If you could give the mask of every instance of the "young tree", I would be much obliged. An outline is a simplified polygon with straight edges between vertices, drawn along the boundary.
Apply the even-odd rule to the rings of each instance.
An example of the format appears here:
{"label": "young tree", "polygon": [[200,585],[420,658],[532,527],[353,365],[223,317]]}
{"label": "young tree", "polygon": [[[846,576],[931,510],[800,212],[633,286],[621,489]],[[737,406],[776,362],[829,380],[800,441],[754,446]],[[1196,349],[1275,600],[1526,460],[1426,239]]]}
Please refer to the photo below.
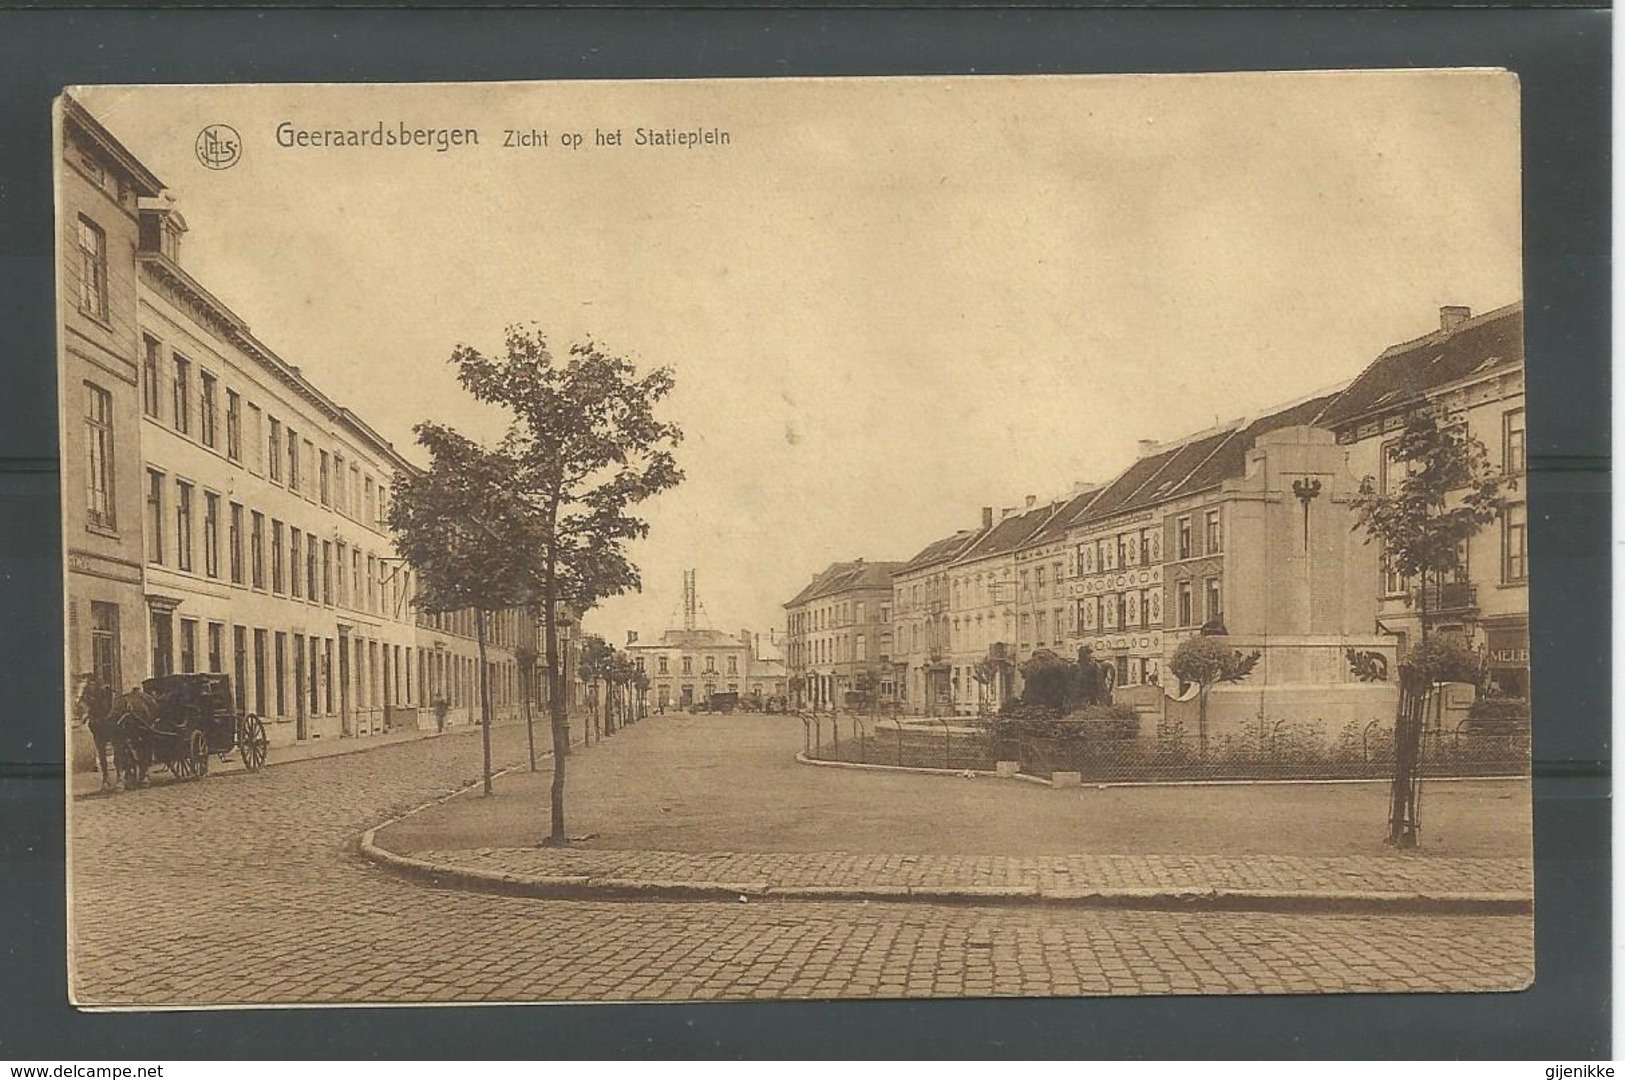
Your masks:
{"label": "young tree", "polygon": [[1237,682],[1249,677],[1262,657],[1257,650],[1245,656],[1220,637],[1199,635],[1185,639],[1176,649],[1170,661],[1170,670],[1180,681],[1198,684],[1199,717],[1198,730],[1199,756],[1205,761],[1208,749],[1207,701],[1211,687],[1223,683]]}
{"label": "young tree", "polygon": [[648,523],[630,512],[635,505],[678,484],[683,479],[673,452],[683,435],[677,425],[656,417],[656,407],[675,387],[671,370],[663,367],[640,375],[632,361],[609,354],[591,342],[572,344],[566,357],[555,357],[540,329],[515,326],[507,330],[502,355],[488,356],[469,345],[458,346],[452,357],[460,382],[476,399],[507,408],[515,418],[509,440],[520,466],[515,492],[533,511],[523,536],[513,537],[533,554],[544,623],[544,649],[555,750],[548,844],[565,844],[565,767],[567,732],[558,639],[559,608],[585,613],[601,598],[639,588],[641,576],[626,554],[626,543],[648,535]]}
{"label": "young tree", "polygon": [[511,536],[524,530],[531,511],[515,494],[517,461],[500,450],[489,450],[447,427],[425,422],[414,429],[420,444],[430,452],[432,466],[426,471],[397,473],[388,518],[399,552],[416,571],[419,584],[412,603],[427,614],[472,609],[476,615],[483,755],[483,793],[491,794],[491,705],[487,674],[487,621],[490,613],[521,605],[530,599],[533,582],[524,552],[511,541]]}
{"label": "young tree", "polygon": [[614,703],[615,707],[614,730],[623,729],[631,720],[631,695],[637,670],[635,661],[623,651],[617,650],[611,658],[608,675],[610,684],[614,690]]}
{"label": "young tree", "polygon": [[[1502,487],[1514,483],[1490,468],[1486,447],[1439,407],[1427,406],[1411,412],[1389,453],[1399,480],[1384,492],[1373,477],[1365,477],[1352,504],[1356,513],[1356,528],[1381,545],[1386,566],[1406,579],[1418,581],[1417,599],[1421,645],[1429,641],[1429,584],[1439,593],[1445,580],[1459,570],[1467,541],[1503,511]],[[1445,668],[1419,646],[1417,660],[1400,663],[1400,697],[1395,728],[1396,750],[1388,842],[1401,847],[1415,847],[1419,830],[1420,747],[1428,697]]]}
{"label": "young tree", "polygon": [[514,650],[515,661],[518,669],[524,718],[526,726],[530,771],[537,772],[537,762],[535,749],[532,700],[534,687],[536,661],[539,654],[531,644],[524,642]]}
{"label": "young tree", "polygon": [[[598,729],[599,737],[603,735],[603,718],[608,717],[607,689],[615,651],[614,647],[599,636],[592,635],[583,639],[578,665],[578,677],[589,687],[589,700],[594,722],[600,725]],[[604,684],[604,692],[600,693],[600,683]],[[592,730],[589,724],[588,733]]]}
{"label": "young tree", "polygon": [[633,718],[641,720],[647,716],[647,694],[652,684],[649,675],[640,667],[635,670],[633,678],[633,684],[635,692],[636,711]]}

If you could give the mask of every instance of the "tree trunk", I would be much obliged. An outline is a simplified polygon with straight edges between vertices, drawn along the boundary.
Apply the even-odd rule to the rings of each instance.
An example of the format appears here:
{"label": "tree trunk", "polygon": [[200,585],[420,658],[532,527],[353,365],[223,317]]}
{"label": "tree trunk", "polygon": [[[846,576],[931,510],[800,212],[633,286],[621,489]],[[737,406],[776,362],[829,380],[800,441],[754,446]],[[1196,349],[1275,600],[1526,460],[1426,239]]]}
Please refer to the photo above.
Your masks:
{"label": "tree trunk", "polygon": [[1421,738],[1429,687],[1426,676],[1411,675],[1408,668],[1401,668],[1400,701],[1396,717],[1395,740],[1395,774],[1391,794],[1390,830],[1387,842],[1399,848],[1415,848],[1419,834],[1420,756]]}
{"label": "tree trunk", "polygon": [[546,568],[544,588],[544,644],[548,682],[549,715],[554,753],[554,768],[550,800],[550,825],[549,842],[562,845],[566,840],[564,799],[566,758],[569,752],[569,736],[560,663],[555,592],[555,565],[550,551]]}
{"label": "tree trunk", "polygon": [[492,795],[491,712],[487,674],[486,613],[482,610],[476,610],[477,639],[479,662],[479,685],[482,725],[483,763],[483,796]]}
{"label": "tree trunk", "polygon": [[526,729],[530,772],[537,772],[537,766],[533,720],[533,711],[532,694],[535,680],[534,663],[527,663],[520,671],[522,684],[521,691]]}
{"label": "tree trunk", "polygon": [[1199,742],[1199,759],[1204,762],[1208,759],[1208,732],[1207,711],[1208,687],[1205,683],[1200,686],[1198,698],[1199,710],[1198,738]]}
{"label": "tree trunk", "polygon": [[[1395,725],[1395,770],[1391,794],[1389,843],[1400,848],[1416,847],[1419,834],[1420,762],[1430,681],[1426,675],[1411,675],[1409,665],[1401,664],[1400,669],[1400,696]],[[1427,614],[1427,572],[1420,572],[1418,604],[1420,642],[1426,643],[1428,635]]]}

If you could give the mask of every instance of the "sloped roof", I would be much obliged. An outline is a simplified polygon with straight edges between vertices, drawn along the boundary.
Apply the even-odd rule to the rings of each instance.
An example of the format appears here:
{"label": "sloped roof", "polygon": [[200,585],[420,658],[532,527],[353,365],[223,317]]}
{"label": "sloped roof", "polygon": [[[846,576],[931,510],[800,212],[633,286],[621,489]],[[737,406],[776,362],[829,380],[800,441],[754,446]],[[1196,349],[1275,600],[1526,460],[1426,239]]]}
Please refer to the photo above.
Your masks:
{"label": "sloped roof", "polygon": [[823,584],[827,583],[830,578],[851,569],[854,564],[849,562],[838,562],[832,564],[824,570],[814,576],[812,580],[794,597],[782,606],[793,607],[810,600]]}
{"label": "sloped roof", "polygon": [[1520,301],[1469,319],[1451,331],[1435,331],[1423,337],[1387,348],[1320,417],[1318,426],[1336,428],[1372,413],[1388,411],[1420,400],[1431,390],[1478,372],[1524,362],[1523,306]]}
{"label": "sloped roof", "polygon": [[648,647],[677,648],[743,647],[744,643],[734,636],[714,629],[690,629],[672,628],[664,631],[660,640],[655,643],[634,642],[627,648]]}
{"label": "sloped roof", "polygon": [[158,197],[167,186],[155,175],[82,105],[68,93],[61,96],[63,118],[100,146],[126,174],[140,195],[148,197]]}
{"label": "sloped roof", "polygon": [[1100,485],[1078,493],[1061,504],[1040,529],[1025,541],[1023,546],[1036,546],[1064,537],[1067,528],[1073,518],[1084,511],[1089,504],[1104,492],[1106,486]]}
{"label": "sloped roof", "polygon": [[979,535],[981,530],[961,530],[950,536],[934,541],[904,563],[894,573],[899,575],[904,574],[949,561],[975,539]]}
{"label": "sloped roof", "polygon": [[1141,485],[1140,489],[1116,506],[1113,512],[1122,512],[1149,506],[1169,498],[1182,482],[1205,463],[1220,447],[1233,438],[1239,425],[1231,425],[1223,430],[1189,441],[1178,447],[1160,470]]}
{"label": "sloped roof", "polygon": [[864,560],[832,563],[783,607],[794,607],[820,597],[840,592],[863,588],[891,588],[891,575],[904,563],[893,561],[872,562]]}
{"label": "sloped roof", "polygon": [[1010,514],[980,537],[977,541],[955,558],[956,563],[965,562],[1013,551],[1027,540],[1047,522],[1056,509],[1055,503],[1041,504],[1020,514]]}
{"label": "sloped roof", "polygon": [[1080,512],[1075,514],[1068,524],[1076,524],[1109,516],[1114,513],[1125,503],[1149,480],[1160,472],[1179,452],[1182,447],[1174,447],[1141,458],[1132,464],[1103,490]]}
{"label": "sloped roof", "polygon": [[1177,498],[1216,486],[1226,479],[1244,475],[1246,454],[1253,449],[1258,438],[1265,433],[1287,427],[1314,425],[1329,404],[1337,399],[1339,392],[1331,392],[1299,403],[1258,418],[1246,426],[1232,430],[1217,449],[1165,494],[1166,498]]}

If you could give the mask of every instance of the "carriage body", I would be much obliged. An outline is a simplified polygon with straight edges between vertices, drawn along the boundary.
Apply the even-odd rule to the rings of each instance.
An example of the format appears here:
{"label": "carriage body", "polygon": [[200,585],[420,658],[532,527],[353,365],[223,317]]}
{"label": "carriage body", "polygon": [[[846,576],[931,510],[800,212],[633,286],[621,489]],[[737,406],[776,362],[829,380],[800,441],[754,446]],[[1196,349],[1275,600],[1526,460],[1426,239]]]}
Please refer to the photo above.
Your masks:
{"label": "carriage body", "polygon": [[263,723],[256,715],[236,711],[230,676],[222,673],[190,673],[155,676],[143,681],[140,688],[156,702],[155,714],[144,726],[144,736],[153,762],[165,765],[179,778],[194,778],[207,774],[210,755],[218,755],[223,759],[236,750],[249,771],[257,771],[265,762],[268,740]]}

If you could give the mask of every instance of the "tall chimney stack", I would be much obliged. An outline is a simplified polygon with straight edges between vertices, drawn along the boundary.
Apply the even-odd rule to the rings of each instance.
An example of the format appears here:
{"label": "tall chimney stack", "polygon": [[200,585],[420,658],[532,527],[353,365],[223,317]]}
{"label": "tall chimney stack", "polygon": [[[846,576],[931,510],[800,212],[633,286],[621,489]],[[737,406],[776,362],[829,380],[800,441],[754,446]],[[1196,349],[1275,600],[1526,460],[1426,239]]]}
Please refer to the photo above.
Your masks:
{"label": "tall chimney stack", "polygon": [[1466,306],[1447,305],[1440,308],[1440,330],[1447,333],[1455,330],[1468,320],[1471,316],[1471,309]]}
{"label": "tall chimney stack", "polygon": [[1036,504],[1037,496],[1033,494],[1029,494],[1025,496],[1025,507],[1030,509]]}
{"label": "tall chimney stack", "polygon": [[984,530],[991,529],[993,524],[993,507],[985,505],[982,509],[982,527]]}

